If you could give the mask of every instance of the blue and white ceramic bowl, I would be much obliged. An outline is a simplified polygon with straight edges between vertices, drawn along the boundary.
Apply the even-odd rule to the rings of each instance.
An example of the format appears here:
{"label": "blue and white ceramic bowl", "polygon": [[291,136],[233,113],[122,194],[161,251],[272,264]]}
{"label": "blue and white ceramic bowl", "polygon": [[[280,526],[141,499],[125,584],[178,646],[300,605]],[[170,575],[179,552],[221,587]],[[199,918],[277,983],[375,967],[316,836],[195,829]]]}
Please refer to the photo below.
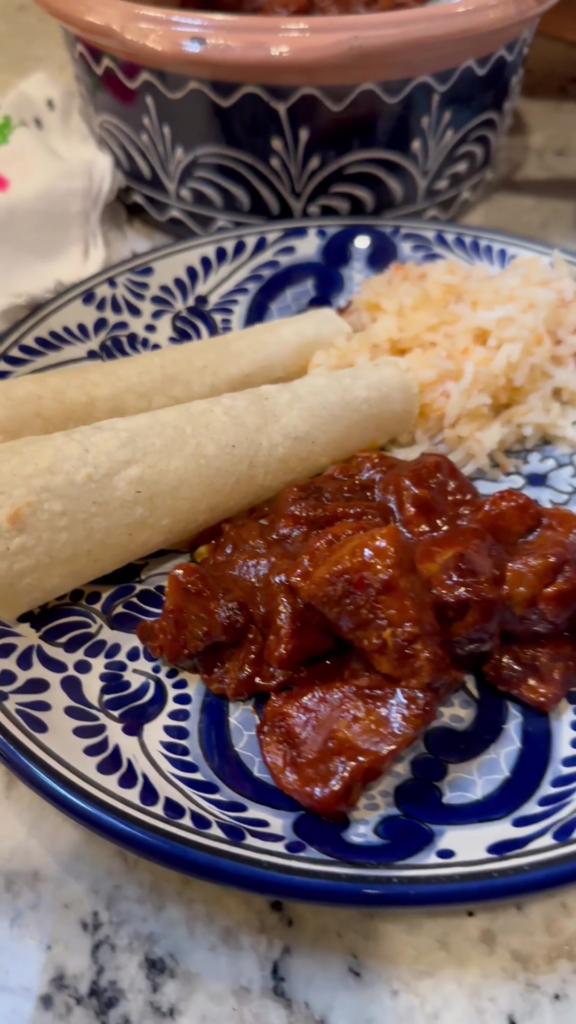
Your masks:
{"label": "blue and white ceramic bowl", "polygon": [[[350,818],[335,825],[305,811],[275,788],[260,757],[250,703],[230,704],[207,691],[195,677],[154,660],[135,638],[136,624],[159,615],[166,573],[182,554],[165,552],[127,566],[13,622],[0,622],[0,757],[22,779],[75,819],[136,852],[184,872],[275,895],[337,903],[407,905],[493,899],[576,880],[576,692],[548,717],[495,693],[473,678],[444,706],[437,721],[363,796]],[[48,304],[0,342],[0,379],[88,359],[116,359],[303,310],[314,303],[343,304],[365,276],[398,259],[425,262],[450,257],[500,268],[522,252],[548,253],[544,247],[463,228],[437,228],[407,223],[384,227],[378,222],[337,220],[241,230],[204,242],[182,243],[102,273]],[[482,494],[504,486],[526,491],[544,504],[576,508],[576,456],[546,449],[525,454],[523,468],[497,482],[478,479]]]}
{"label": "blue and white ceramic bowl", "polygon": [[220,15],[157,8],[113,0],[39,0],[65,26],[86,110],[96,136],[112,153],[125,179],[125,200],[171,230],[193,236],[236,225],[248,227],[268,219],[381,214],[447,219],[476,197],[493,168],[520,87],[523,62],[538,16],[553,0],[444,0],[415,10],[302,19]]}

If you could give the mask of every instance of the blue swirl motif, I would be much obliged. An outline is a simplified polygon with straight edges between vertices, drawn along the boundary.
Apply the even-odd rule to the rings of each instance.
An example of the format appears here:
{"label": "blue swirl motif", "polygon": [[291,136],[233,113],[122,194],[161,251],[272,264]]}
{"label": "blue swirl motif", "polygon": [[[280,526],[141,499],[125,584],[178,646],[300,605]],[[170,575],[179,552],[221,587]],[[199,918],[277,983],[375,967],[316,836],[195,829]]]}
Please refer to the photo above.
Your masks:
{"label": "blue swirl motif", "polygon": [[[285,844],[285,833],[274,830],[275,820],[269,811],[264,815],[260,806],[255,807],[255,802],[245,800],[241,787],[229,785],[230,779],[213,770],[209,758],[205,757],[205,744],[216,743],[216,749],[220,747],[220,737],[218,731],[219,717],[214,705],[220,705],[226,715],[226,703],[208,694],[199,683],[198,690],[200,699],[195,712],[184,680],[173,683],[173,689],[178,691],[173,697],[171,706],[161,723],[162,733],[159,744],[166,771],[172,784],[185,801],[195,800],[194,824],[203,832],[212,826],[227,839],[235,843],[244,843],[254,839],[259,844]],[[221,748],[226,750],[226,738]]]}
{"label": "blue swirl motif", "polygon": [[[538,791],[548,767],[550,752],[550,728],[548,718],[526,708],[520,710],[522,727],[514,764],[481,799],[455,803],[445,802],[439,785],[447,776],[449,767],[479,762],[474,770],[482,774],[482,758],[489,753],[505,729],[509,704],[489,687],[478,685],[466,690],[474,705],[474,712],[467,726],[436,725],[428,730],[422,742],[422,750],[407,762],[410,777],[396,786],[384,813],[371,814],[362,833],[357,828],[357,814],[337,822],[327,822],[308,812],[295,813],[291,828],[301,847],[293,851],[299,853],[311,847],[323,855],[351,863],[386,864],[407,860],[438,844],[447,826],[461,826],[490,821],[506,821]],[[249,771],[231,742],[228,719],[222,703],[211,695],[204,698],[205,716],[202,721],[200,741],[211,769],[230,787],[257,805],[292,810],[295,805],[255,772]],[[509,841],[514,849],[521,849],[537,837],[529,832],[520,839]],[[446,858],[452,852],[443,847],[436,854]],[[365,795],[366,806],[370,807],[372,787]],[[519,827],[532,822],[519,821]],[[499,852],[488,849],[487,854]]]}
{"label": "blue swirl motif", "polygon": [[[158,322],[168,319],[171,330],[169,341],[176,344],[196,340],[229,331],[241,304],[287,261],[298,255],[295,242],[306,239],[308,232],[302,228],[292,228],[268,237],[264,234],[245,240],[223,241],[216,246],[212,255],[203,254],[195,265],[186,265],[182,272],[162,284],[150,298],[151,316],[145,330],[155,329]],[[246,322],[254,322],[247,317]]]}
{"label": "blue swirl motif", "polygon": [[325,229],[319,228],[316,232],[320,249],[310,258],[301,257],[297,262],[287,261],[287,265],[268,276],[255,291],[247,308],[245,323],[251,324],[299,313],[316,306],[341,306],[347,301],[367,275],[381,272],[397,258],[399,249],[389,233],[374,227],[350,226],[329,234]]}
{"label": "blue swirl motif", "polygon": [[488,495],[502,489],[510,489],[519,490],[533,498],[546,507],[561,506],[572,507],[576,506],[576,454],[561,454],[548,445],[536,450],[518,453],[519,466],[502,475],[498,480],[476,479],[476,484],[482,494]]}
{"label": "blue swirl motif", "polygon": [[[46,733],[48,729],[45,719],[41,716],[52,710],[52,704],[45,698],[51,686],[44,677],[45,668],[50,667],[50,658],[40,645],[30,644],[21,645],[19,634],[6,624],[0,622],[0,661],[10,663],[10,667],[0,668],[0,705],[10,703],[18,719],[33,733],[39,735]],[[22,678],[22,673],[26,673],[26,677]]]}
{"label": "blue swirl motif", "polygon": [[[44,680],[28,679],[22,682],[11,669],[0,674],[0,701],[14,700],[16,714],[33,732],[48,732],[49,725],[31,712],[54,710],[48,702],[30,704],[27,697],[50,690],[49,674],[57,677],[53,682],[64,698],[60,713],[72,723],[72,735],[81,745],[82,753],[94,765],[85,772],[107,780],[112,791],[117,788],[144,809],[153,809],[171,823],[179,822],[196,830],[216,832],[234,844],[252,840],[267,844],[284,843],[285,835],[273,830],[271,818],[262,816],[233,792],[225,792],[218,779],[193,759],[195,738],[190,729],[197,688],[185,674],[160,664],[132,636],[138,622],[158,616],[162,604],[163,584],[169,566],[182,559],[181,552],[134,563],[99,581],[22,617],[22,621],[36,633],[40,642],[32,647],[48,675]],[[5,655],[12,658],[18,649],[18,633],[7,626]],[[29,656],[20,654],[18,668],[33,667],[24,660]],[[153,743],[146,728],[154,722],[156,726]],[[62,719],[53,721],[56,729],[61,730]]]}
{"label": "blue swirl motif", "polygon": [[95,309],[101,315],[107,314],[117,317],[127,316],[137,318],[142,317],[143,311],[142,306],[150,289],[150,280],[156,272],[154,266],[147,265],[136,268],[118,276],[111,276],[105,282],[87,290],[82,296],[81,301],[84,306]]}
{"label": "blue swirl motif", "polygon": [[444,230],[416,231],[405,231],[399,228],[392,228],[389,233],[391,240],[398,244],[401,259],[425,263],[447,258],[454,258],[471,265],[481,263],[499,270],[508,266],[517,254],[513,246],[493,243],[483,239]]}
{"label": "blue swirl motif", "polygon": [[111,320],[104,316],[99,316],[91,322],[77,321],[72,325],[66,325],[58,329],[49,329],[44,333],[14,344],[9,341],[0,358],[0,380],[25,372],[93,360],[103,360],[136,354],[159,347],[149,337],[140,335],[127,320]]}

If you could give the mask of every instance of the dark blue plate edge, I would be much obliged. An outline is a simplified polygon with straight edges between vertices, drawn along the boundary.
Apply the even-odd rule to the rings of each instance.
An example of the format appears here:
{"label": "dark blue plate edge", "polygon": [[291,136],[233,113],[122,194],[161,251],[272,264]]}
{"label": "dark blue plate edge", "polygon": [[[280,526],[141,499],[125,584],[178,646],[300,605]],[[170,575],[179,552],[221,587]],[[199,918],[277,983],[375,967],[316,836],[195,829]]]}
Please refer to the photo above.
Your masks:
{"label": "dark blue plate edge", "polygon": [[161,836],[125,820],[117,812],[114,817],[106,806],[88,798],[67,780],[61,782],[37,763],[30,752],[23,753],[18,743],[0,734],[0,761],[34,792],[79,824],[132,853],[171,870],[203,880],[244,890],[266,897],[280,897],[287,900],[350,907],[421,907],[465,905],[513,898],[565,885],[576,880],[576,858],[535,870],[531,867],[515,869],[513,873],[495,873],[479,881],[460,881],[450,877],[442,882],[411,884],[403,881],[380,883],[371,879],[369,885],[336,879],[332,881],[303,877],[239,863],[214,852],[205,853],[190,846]]}

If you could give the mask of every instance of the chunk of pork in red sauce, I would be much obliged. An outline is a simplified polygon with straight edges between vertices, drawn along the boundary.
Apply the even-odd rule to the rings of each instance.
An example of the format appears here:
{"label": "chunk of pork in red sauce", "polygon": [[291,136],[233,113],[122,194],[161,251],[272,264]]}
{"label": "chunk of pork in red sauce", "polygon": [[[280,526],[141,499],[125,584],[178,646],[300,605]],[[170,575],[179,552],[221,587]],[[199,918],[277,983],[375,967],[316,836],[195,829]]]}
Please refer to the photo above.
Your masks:
{"label": "chunk of pork in red sauce", "polygon": [[471,514],[479,505],[481,499],[473,483],[466,478],[449,459],[441,455],[425,454],[411,462],[399,462],[382,480],[376,491],[376,499],[390,508],[396,523],[411,537],[415,539],[440,531],[451,525],[465,524]]}
{"label": "chunk of pork in red sauce", "polygon": [[377,671],[409,686],[425,686],[450,670],[449,662],[443,650],[440,630],[435,618],[430,598],[413,566],[411,545],[397,526],[391,525],[355,534],[335,545],[327,552],[321,551],[316,563],[308,566],[306,579],[299,579],[297,566],[292,580],[302,599],[319,610],[332,625],[336,633],[363,653]]}
{"label": "chunk of pork in red sauce", "polygon": [[497,647],[484,668],[485,676],[499,689],[527,703],[538,710],[549,712],[576,684],[576,649],[572,641],[566,638],[536,642],[502,644]]}
{"label": "chunk of pork in red sauce", "polygon": [[140,625],[138,633],[154,655],[198,670],[207,686],[230,699],[243,699],[258,693],[271,693],[259,729],[263,755],[278,786],[308,807],[330,816],[352,807],[361,790],[432,720],[438,701],[462,681],[461,667],[485,668],[486,677],[500,689],[544,711],[554,706],[575,683],[576,650],[572,637],[576,624],[576,516],[565,510],[543,510],[526,495],[506,490],[483,500],[473,485],[442,455],[425,455],[407,464],[379,452],[361,453],[312,480],[291,485],[274,498],[205,534],[201,565],[179,566],[169,577],[164,608],[159,621]]}
{"label": "chunk of pork in red sauce", "polygon": [[267,701],[257,730],[264,760],[276,784],[305,807],[327,817],[333,817],[352,808],[367,785],[379,776],[396,756],[411,743],[435,717],[438,695],[432,690],[401,689],[368,668],[366,672],[343,672],[345,678],[320,685],[302,686],[275,694]]}
{"label": "chunk of pork in red sauce", "polygon": [[440,533],[427,536],[416,543],[414,556],[416,568],[428,587],[433,599],[438,620],[442,624],[454,656],[465,661],[472,657],[489,652],[498,639],[500,630],[501,590],[504,568],[502,553],[488,533],[476,526],[453,526]]}
{"label": "chunk of pork in red sauce", "polygon": [[176,567],[168,576],[162,617],[154,622],[140,623],[137,635],[155,657],[163,657],[174,664],[185,665],[191,662],[196,655],[212,644],[235,644],[246,631],[249,621],[247,608],[231,596],[225,596],[217,582],[199,566],[191,562]]}
{"label": "chunk of pork in red sauce", "polygon": [[566,509],[543,510],[540,524],[536,531],[519,541],[508,553],[503,593],[505,612],[504,631],[513,636],[526,639],[539,636],[553,636],[572,629],[576,623],[576,517]]}
{"label": "chunk of pork in red sauce", "polygon": [[528,495],[512,490],[502,490],[485,499],[477,508],[473,516],[474,522],[491,536],[497,544],[508,550],[539,528],[542,518],[543,510]]}

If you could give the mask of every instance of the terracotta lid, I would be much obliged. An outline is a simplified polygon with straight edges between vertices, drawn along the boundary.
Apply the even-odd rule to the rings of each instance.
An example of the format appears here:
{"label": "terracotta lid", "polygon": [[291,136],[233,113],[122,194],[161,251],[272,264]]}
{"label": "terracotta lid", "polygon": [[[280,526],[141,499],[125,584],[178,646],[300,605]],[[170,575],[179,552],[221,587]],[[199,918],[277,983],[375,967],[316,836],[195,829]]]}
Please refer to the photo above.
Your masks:
{"label": "terracotta lid", "polygon": [[370,14],[297,18],[219,14],[152,6],[124,0],[38,0],[41,6],[71,32],[104,51],[146,67],[162,68],[204,79],[267,84],[342,84],[410,78],[459,65],[466,61],[490,54],[520,35],[534,19],[553,4],[554,0],[462,0],[434,4],[421,8]]}

